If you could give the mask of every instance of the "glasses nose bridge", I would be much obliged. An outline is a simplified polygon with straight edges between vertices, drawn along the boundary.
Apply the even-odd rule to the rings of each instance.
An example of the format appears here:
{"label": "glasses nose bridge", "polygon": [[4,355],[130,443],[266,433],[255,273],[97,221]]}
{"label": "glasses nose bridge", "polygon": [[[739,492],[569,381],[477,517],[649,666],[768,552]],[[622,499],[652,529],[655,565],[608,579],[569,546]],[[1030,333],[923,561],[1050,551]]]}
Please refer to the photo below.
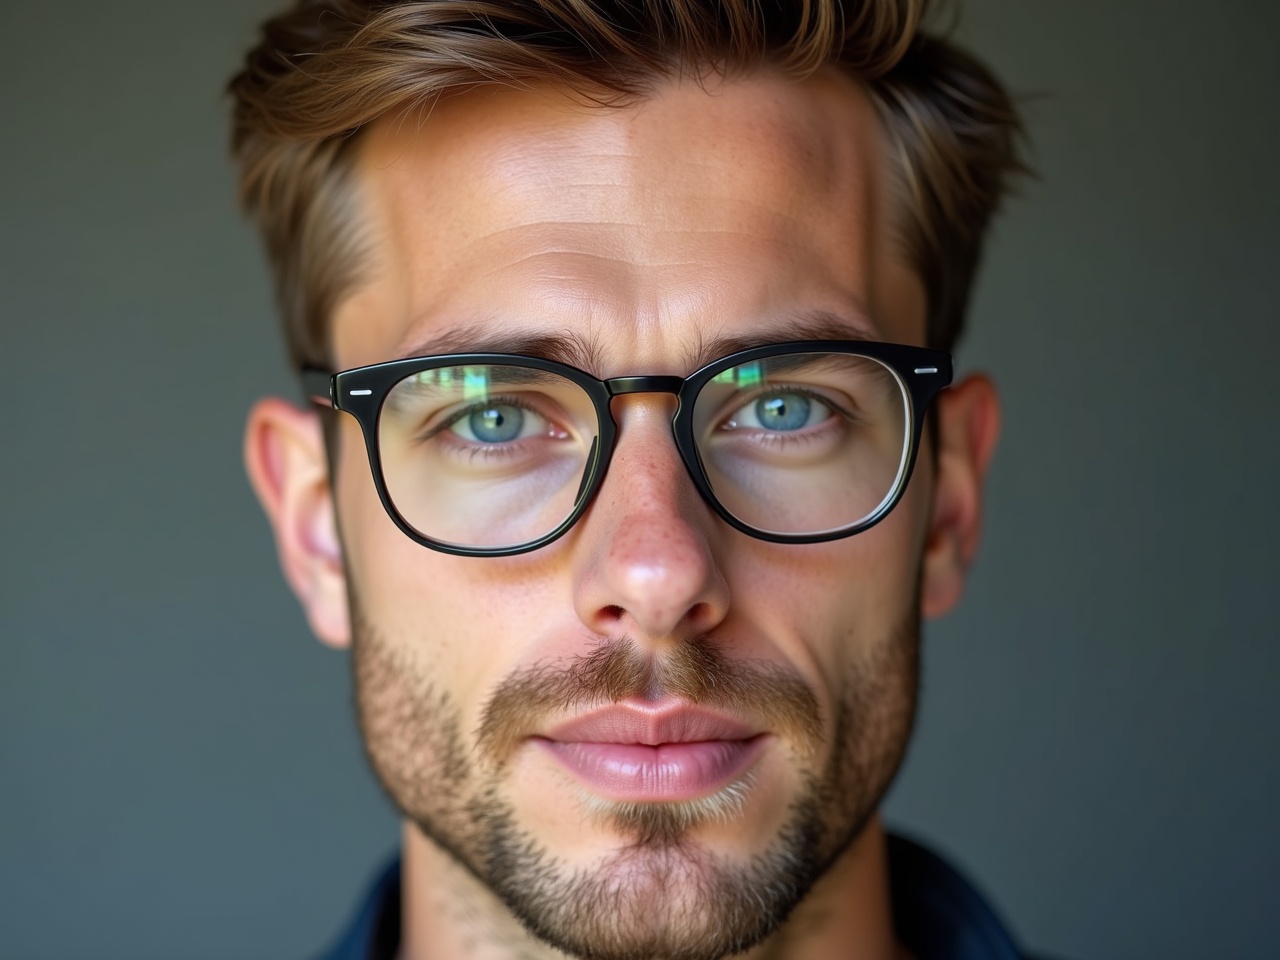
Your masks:
{"label": "glasses nose bridge", "polygon": [[[681,403],[680,398],[687,382],[684,377],[665,375],[641,375],[606,379],[601,381],[606,389],[610,401],[618,397],[639,394],[663,394],[677,397],[677,417],[672,422],[672,438],[682,461],[691,473],[697,469],[689,461],[690,455],[681,439],[678,422]],[[610,441],[605,461],[611,461],[614,453],[614,444]],[[608,462],[603,465],[603,471],[607,472]]]}
{"label": "glasses nose bridge", "polygon": [[[608,394],[609,401],[639,393],[651,393],[664,394],[676,398],[676,414],[671,423],[671,438],[675,444],[678,460],[682,461],[694,484],[701,490],[701,485],[696,464],[697,457],[689,452],[689,442],[682,438],[679,421],[681,408],[685,404],[681,394],[685,392],[687,381],[681,376],[647,375],[643,376],[619,376],[606,380],[600,380]],[[616,451],[617,434],[613,434],[605,452],[605,462],[599,465],[600,473],[598,483],[602,483]],[[611,414],[614,425],[619,421]]]}
{"label": "glasses nose bridge", "polygon": [[607,390],[610,401],[620,396],[624,396],[649,393],[671,395],[679,399],[687,380],[678,376],[656,375],[617,377],[601,381]]}
{"label": "glasses nose bridge", "polygon": [[611,378],[603,381],[610,397],[641,393],[658,393],[679,395],[686,381],[682,377],[657,375],[651,376],[643,375]]}
{"label": "glasses nose bridge", "polygon": [[[601,381],[607,390],[610,401],[621,396],[652,393],[677,396],[677,420],[680,406],[679,399],[687,382],[683,377],[664,375],[642,375],[612,378]],[[679,430],[673,420],[672,426],[675,440],[678,448],[680,447]]]}

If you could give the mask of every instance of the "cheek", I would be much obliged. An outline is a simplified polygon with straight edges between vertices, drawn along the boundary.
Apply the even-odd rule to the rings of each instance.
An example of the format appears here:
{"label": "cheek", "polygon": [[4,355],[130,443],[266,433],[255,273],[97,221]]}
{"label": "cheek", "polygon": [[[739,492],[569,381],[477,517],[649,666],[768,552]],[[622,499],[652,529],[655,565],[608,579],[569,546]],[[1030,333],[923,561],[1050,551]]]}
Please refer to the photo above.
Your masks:
{"label": "cheek", "polygon": [[915,615],[924,549],[931,510],[931,484],[928,479],[929,466],[921,459],[905,493],[890,515],[870,530],[851,539],[850,546],[848,589],[857,595],[859,604],[878,622],[890,621],[892,626],[900,626],[905,616]]}
{"label": "cheek", "polygon": [[459,706],[465,736],[478,727],[481,710],[497,685],[519,665],[577,650],[583,629],[575,618],[568,578],[556,573],[564,558],[552,548],[510,558],[467,558],[440,553],[414,542],[394,524],[379,500],[357,427],[350,437],[344,436],[338,471],[336,504],[352,607],[388,646],[400,649],[420,665],[424,675]]}
{"label": "cheek", "polygon": [[491,658],[476,654],[493,645],[494,638],[503,636],[502,623],[509,623],[510,611],[503,609],[504,593],[474,582],[484,574],[484,561],[454,557],[431,550],[414,542],[395,525],[378,499],[362,444],[346,444],[339,468],[336,505],[352,608],[387,646],[400,649],[420,665],[427,676],[464,708],[477,701],[477,693],[488,681],[483,667]]}
{"label": "cheek", "polygon": [[919,577],[928,512],[927,485],[914,480],[893,512],[873,528],[854,537],[825,544],[785,546],[744,539],[725,552],[723,566],[732,589],[732,617],[738,626],[728,634],[751,639],[741,655],[782,660],[797,669],[829,705],[840,693],[842,680],[854,667],[875,657],[884,646],[900,638],[902,627],[917,615]]}

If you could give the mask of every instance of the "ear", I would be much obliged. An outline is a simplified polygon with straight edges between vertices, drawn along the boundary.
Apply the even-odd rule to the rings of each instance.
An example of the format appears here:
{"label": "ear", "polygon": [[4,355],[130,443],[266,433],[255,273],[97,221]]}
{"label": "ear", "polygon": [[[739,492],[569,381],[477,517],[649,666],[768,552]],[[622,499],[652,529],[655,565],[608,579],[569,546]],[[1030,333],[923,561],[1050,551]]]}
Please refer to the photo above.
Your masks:
{"label": "ear", "polygon": [[321,426],[317,413],[300,409],[282,399],[270,398],[259,401],[251,410],[246,427],[244,454],[249,479],[273,528],[283,574],[304,608],[313,633],[323,642],[337,648],[347,647],[350,640],[346,585]]}
{"label": "ear", "polygon": [[923,559],[922,615],[931,619],[946,613],[958,603],[979,542],[982,518],[982,496],[986,472],[998,438],[1000,423],[999,403],[994,384],[986,376],[976,375],[941,393],[936,401],[938,438],[933,510]]}

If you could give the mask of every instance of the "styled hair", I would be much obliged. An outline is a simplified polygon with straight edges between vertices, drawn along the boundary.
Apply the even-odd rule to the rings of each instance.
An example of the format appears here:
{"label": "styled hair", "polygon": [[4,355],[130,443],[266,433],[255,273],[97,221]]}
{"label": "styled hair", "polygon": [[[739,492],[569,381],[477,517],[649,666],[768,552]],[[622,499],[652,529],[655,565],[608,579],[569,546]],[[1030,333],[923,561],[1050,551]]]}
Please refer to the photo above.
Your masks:
{"label": "styled hair", "polygon": [[1013,175],[1023,170],[1018,154],[1021,126],[1012,100],[992,74],[974,58],[921,28],[930,0],[314,0],[297,0],[289,10],[269,20],[229,87],[234,103],[232,151],[240,167],[240,197],[264,235],[291,358],[296,365],[328,366],[331,313],[358,281],[366,257],[352,167],[361,129],[380,117],[478,86],[553,83],[605,108],[642,100],[666,79],[684,74],[737,76],[768,67],[800,80],[831,64],[864,83],[885,132],[898,240],[926,288],[928,345],[950,351],[960,333],[987,226]]}

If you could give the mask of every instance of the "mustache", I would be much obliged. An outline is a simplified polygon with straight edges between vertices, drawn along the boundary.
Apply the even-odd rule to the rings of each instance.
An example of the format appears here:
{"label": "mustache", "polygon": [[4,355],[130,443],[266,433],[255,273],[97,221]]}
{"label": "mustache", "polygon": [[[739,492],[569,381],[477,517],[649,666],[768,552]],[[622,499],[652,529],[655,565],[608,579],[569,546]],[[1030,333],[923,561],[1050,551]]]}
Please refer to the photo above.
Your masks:
{"label": "mustache", "polygon": [[500,683],[485,706],[477,734],[477,746],[481,756],[501,766],[519,744],[545,718],[587,709],[634,697],[650,699],[673,697],[761,721],[768,730],[787,736],[803,754],[816,750],[823,741],[821,712],[814,694],[800,678],[771,663],[727,658],[707,637],[688,639],[663,655],[645,654],[633,640],[623,637],[605,641],[588,653],[553,663],[535,665],[515,672]]}

